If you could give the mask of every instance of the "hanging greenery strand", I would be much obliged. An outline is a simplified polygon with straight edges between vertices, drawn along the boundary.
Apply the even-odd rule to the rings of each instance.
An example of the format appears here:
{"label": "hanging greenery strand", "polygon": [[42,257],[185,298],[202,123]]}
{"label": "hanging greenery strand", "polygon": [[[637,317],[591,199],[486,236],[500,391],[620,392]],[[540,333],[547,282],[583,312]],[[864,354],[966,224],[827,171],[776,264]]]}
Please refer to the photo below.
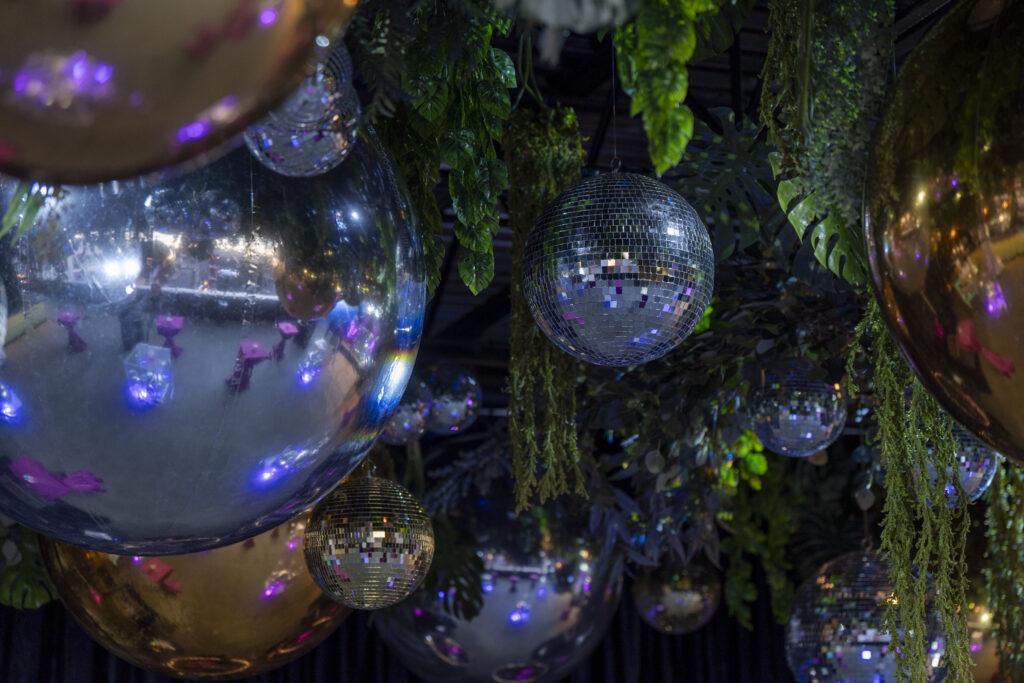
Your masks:
{"label": "hanging greenery strand", "polygon": [[989,608],[993,616],[993,636],[998,644],[1000,680],[1007,681],[1024,680],[1024,610],[1024,516],[1019,512],[1020,501],[1024,499],[1024,469],[1010,464],[999,468],[988,499],[986,526],[988,566],[985,571]]}
{"label": "hanging greenery strand", "polygon": [[510,402],[509,430],[517,509],[522,510],[528,506],[535,495],[540,502],[571,491],[585,496],[576,429],[576,362],[546,340],[535,325],[521,288],[523,251],[528,234],[544,207],[579,178],[584,156],[576,115],[571,108],[554,108],[537,112],[521,110],[514,114],[503,141],[510,178],[509,207],[512,234],[512,312],[508,390]]}
{"label": "hanging greenery strand", "polygon": [[[885,471],[886,496],[883,509],[881,552],[888,563],[895,594],[886,611],[885,628],[891,635],[902,665],[897,668],[898,681],[926,683],[929,627],[934,609],[946,639],[947,682],[966,683],[972,680],[966,621],[967,576],[965,550],[970,520],[958,476],[946,476],[958,471],[951,419],[917,380],[900,355],[895,342],[883,325],[877,302],[872,298],[856,331],[849,364],[852,379],[855,357],[864,351],[860,344],[872,345],[881,464]],[[851,380],[850,396],[858,391]]]}

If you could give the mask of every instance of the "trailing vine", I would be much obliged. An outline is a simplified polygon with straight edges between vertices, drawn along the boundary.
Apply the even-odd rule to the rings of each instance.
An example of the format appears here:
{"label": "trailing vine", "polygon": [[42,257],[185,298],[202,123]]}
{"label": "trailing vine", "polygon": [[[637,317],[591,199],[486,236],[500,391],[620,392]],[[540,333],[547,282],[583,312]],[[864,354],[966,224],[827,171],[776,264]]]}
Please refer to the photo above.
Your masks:
{"label": "trailing vine", "polygon": [[1024,499],[1024,469],[1011,465],[1001,466],[992,485],[986,517],[987,555],[988,565],[985,570],[985,576],[994,636],[998,645],[1000,680],[1007,681],[1024,680],[1024,642],[1020,636],[1024,631],[1024,516],[1019,512],[1020,501]]}
{"label": "trailing vine", "polygon": [[[928,628],[933,604],[946,639],[946,682],[965,683],[972,680],[966,621],[967,572],[965,550],[970,523],[966,500],[957,477],[928,476],[930,465],[936,473],[958,472],[951,419],[918,381],[901,356],[895,342],[884,327],[877,302],[872,297],[863,320],[858,325],[848,363],[852,371],[856,358],[870,345],[874,360],[873,376],[878,403],[876,410],[881,463],[885,471],[886,492],[881,531],[881,553],[888,563],[895,594],[886,609],[885,624],[902,665],[896,669],[899,682],[923,683],[927,680]],[[952,498],[945,491],[950,482],[957,492]],[[850,379],[850,395],[859,391]]]}
{"label": "trailing vine", "polygon": [[516,112],[505,135],[504,146],[510,178],[509,207],[512,236],[512,311],[508,391],[510,400],[509,431],[517,510],[525,509],[535,495],[541,502],[571,491],[585,496],[577,437],[576,414],[577,363],[545,339],[534,323],[521,288],[523,252],[528,234],[543,208],[579,178],[584,157],[576,114],[569,108],[553,108],[537,112],[522,110]]}

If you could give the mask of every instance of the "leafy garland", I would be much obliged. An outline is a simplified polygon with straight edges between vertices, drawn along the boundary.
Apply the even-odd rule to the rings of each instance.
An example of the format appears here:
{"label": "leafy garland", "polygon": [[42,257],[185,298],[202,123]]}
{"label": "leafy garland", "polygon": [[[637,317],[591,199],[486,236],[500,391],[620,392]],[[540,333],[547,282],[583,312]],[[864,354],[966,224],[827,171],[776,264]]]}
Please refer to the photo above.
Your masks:
{"label": "leafy garland", "polygon": [[1010,681],[1024,680],[1024,642],[1020,636],[1024,631],[1024,560],[1024,516],[1019,511],[1020,501],[1024,499],[1024,469],[1014,465],[1003,465],[998,471],[989,496],[986,518],[987,554],[988,566],[985,570],[989,607],[993,615],[993,633],[998,645],[1001,680]]}
{"label": "leafy garland", "polygon": [[535,112],[521,110],[514,114],[503,141],[511,183],[508,202],[512,232],[512,310],[508,391],[510,400],[509,431],[517,510],[526,509],[535,493],[540,503],[570,491],[585,496],[576,428],[576,389],[577,363],[545,339],[534,323],[522,290],[523,252],[528,234],[543,208],[578,179],[584,157],[577,119],[573,109],[555,108]]}
{"label": "leafy garland", "polygon": [[21,609],[32,609],[37,608],[53,600],[56,594],[43,564],[37,541],[37,534],[26,527],[0,518],[0,604]]}
{"label": "leafy garland", "polygon": [[[878,400],[877,413],[879,443],[886,484],[880,551],[888,563],[895,594],[886,611],[885,628],[891,634],[901,666],[897,670],[898,680],[925,683],[927,675],[929,609],[935,608],[946,639],[946,681],[966,683],[972,680],[966,621],[967,572],[965,550],[971,522],[964,493],[956,476],[949,478],[956,491],[954,498],[946,493],[947,479],[942,473],[958,471],[951,419],[919,382],[900,355],[896,343],[883,324],[877,301],[873,297],[856,331],[848,362],[851,396],[859,391],[853,380],[855,360],[867,350],[860,344],[870,345],[874,360],[873,377]],[[940,475],[927,476],[930,469]]]}

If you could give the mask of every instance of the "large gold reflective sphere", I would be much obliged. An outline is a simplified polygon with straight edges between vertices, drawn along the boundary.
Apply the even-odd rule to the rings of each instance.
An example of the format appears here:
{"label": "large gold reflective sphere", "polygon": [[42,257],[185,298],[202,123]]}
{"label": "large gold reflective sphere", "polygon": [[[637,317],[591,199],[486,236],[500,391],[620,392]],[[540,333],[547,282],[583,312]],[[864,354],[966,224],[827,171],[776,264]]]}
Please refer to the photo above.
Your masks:
{"label": "large gold reflective sphere", "polygon": [[355,0],[8,0],[0,4],[0,168],[4,173],[52,182],[89,183],[127,177],[186,161],[229,140],[296,88],[355,10]]}
{"label": "large gold reflective sphere", "polygon": [[1019,41],[1024,32],[1024,4],[985,0],[960,4],[930,32],[904,66],[876,135],[865,195],[865,220],[873,278],[884,315],[922,381],[956,419],[996,449],[1019,461],[1024,460],[1024,261],[1024,54]]}
{"label": "large gold reflective sphere", "polygon": [[209,551],[182,555],[151,557],[109,555],[51,540],[41,541],[44,561],[63,602],[84,629],[105,648],[137,666],[167,675],[195,679],[220,679],[248,676],[279,667],[313,649],[351,612],[325,597],[307,571],[302,549],[309,511],[292,520],[247,541]]}

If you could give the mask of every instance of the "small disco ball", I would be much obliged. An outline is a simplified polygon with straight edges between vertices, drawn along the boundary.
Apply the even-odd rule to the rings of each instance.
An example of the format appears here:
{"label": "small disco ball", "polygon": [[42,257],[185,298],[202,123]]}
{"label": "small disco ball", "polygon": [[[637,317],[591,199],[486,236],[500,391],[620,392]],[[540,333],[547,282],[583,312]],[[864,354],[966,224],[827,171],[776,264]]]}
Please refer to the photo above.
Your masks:
{"label": "small disco ball", "polygon": [[353,70],[351,59],[343,43],[339,40],[328,61],[317,66],[315,72],[279,107],[262,120],[247,129],[244,135],[245,142],[255,157],[272,170],[285,176],[308,177],[325,173],[340,164],[354,143],[360,111],[360,104],[352,84]]}
{"label": "small disco ball", "polygon": [[315,507],[305,538],[305,555],[310,572],[326,594],[338,602],[354,609],[380,609],[404,600],[423,580],[430,566],[434,552],[434,538],[431,520],[422,506],[406,489],[387,479],[376,477],[358,477],[342,483]]}
{"label": "small disco ball", "polygon": [[[886,564],[872,551],[855,551],[827,563],[798,589],[786,631],[786,656],[788,664],[798,683],[815,683],[896,681],[897,659],[891,635],[884,630],[883,622],[888,602],[892,599],[893,589]],[[929,611],[925,641],[928,650],[926,658],[930,681],[941,678],[945,643],[938,626],[937,613]]]}
{"label": "small disco ball", "polygon": [[838,439],[845,425],[847,410],[841,387],[812,377],[813,367],[803,361],[792,361],[768,370],[761,385],[753,388],[748,399],[748,411],[754,431],[767,449],[778,454],[793,457],[808,457],[826,448]]}
{"label": "small disco ball", "polygon": [[475,422],[482,400],[482,393],[475,378],[466,372],[456,368],[435,366],[427,370],[424,380],[432,396],[427,428],[432,433],[442,435],[455,434],[466,430]]}
{"label": "small disco ball", "polygon": [[[601,535],[588,532],[587,516],[573,514],[556,502],[515,515],[512,493],[493,483],[485,497],[473,496],[451,514],[456,527],[467,535],[466,542],[481,562],[471,575],[438,576],[440,588],[419,590],[402,603],[375,614],[374,626],[404,667],[429,683],[552,683],[563,680],[588,658],[602,640],[618,606],[621,590],[621,563],[617,563],[610,547],[603,546]],[[475,566],[464,561],[458,547],[438,547],[438,564],[443,567]],[[446,563],[439,555],[447,551],[453,553]],[[460,601],[459,591],[466,590],[466,597]]]}
{"label": "small disco ball", "polygon": [[[954,439],[956,443],[956,451],[955,455],[961,488],[969,503],[975,502],[982,497],[992,483],[1001,461],[1002,456],[959,424],[955,424],[953,430]],[[944,489],[950,504],[955,503],[957,494],[954,485],[947,480]],[[929,477],[934,483],[934,467],[929,463]]]}
{"label": "small disco ball", "polygon": [[[405,197],[373,139],[364,135],[343,164],[327,175],[298,181],[265,170],[243,148],[192,174],[156,184],[140,180],[63,188],[61,196],[48,199],[32,227],[0,245],[0,261],[9,314],[0,381],[21,404],[8,400],[13,419],[0,419],[0,513],[66,542],[112,553],[148,555],[184,553],[233,543],[277,525],[322,497],[360,462],[402,395],[415,358],[425,301],[425,285],[419,243]],[[344,322],[290,305],[279,283],[331,281],[331,301],[347,312]]]}
{"label": "small disco ball", "polygon": [[[432,403],[432,396],[430,390],[424,382],[414,377],[410,380],[400,403],[382,430],[380,438],[385,443],[391,445],[404,445],[419,440],[425,433]],[[0,395],[0,412],[2,412],[2,395]]]}
{"label": "small disco ball", "polygon": [[334,39],[356,10],[356,0],[276,0],[272,2],[205,0],[198,2],[125,2],[118,0],[9,0],[0,4],[0,171],[28,179],[67,184],[92,183],[134,176],[190,160],[227,142],[277,104],[302,81],[323,46]]}
{"label": "small disco ball", "polygon": [[669,635],[679,635],[691,633],[705,626],[715,614],[721,598],[721,580],[716,570],[703,561],[695,558],[686,567],[667,563],[656,569],[640,572],[633,584],[632,591],[634,603],[642,619],[656,631]]}
{"label": "small disco ball", "polygon": [[614,172],[586,179],[560,196],[544,210],[528,237],[524,252],[524,292],[535,321],[549,339],[568,354],[596,365],[625,366],[649,362],[667,353],[689,335],[702,316],[713,292],[714,258],[709,234],[694,209],[678,194],[660,182],[640,175]]}

